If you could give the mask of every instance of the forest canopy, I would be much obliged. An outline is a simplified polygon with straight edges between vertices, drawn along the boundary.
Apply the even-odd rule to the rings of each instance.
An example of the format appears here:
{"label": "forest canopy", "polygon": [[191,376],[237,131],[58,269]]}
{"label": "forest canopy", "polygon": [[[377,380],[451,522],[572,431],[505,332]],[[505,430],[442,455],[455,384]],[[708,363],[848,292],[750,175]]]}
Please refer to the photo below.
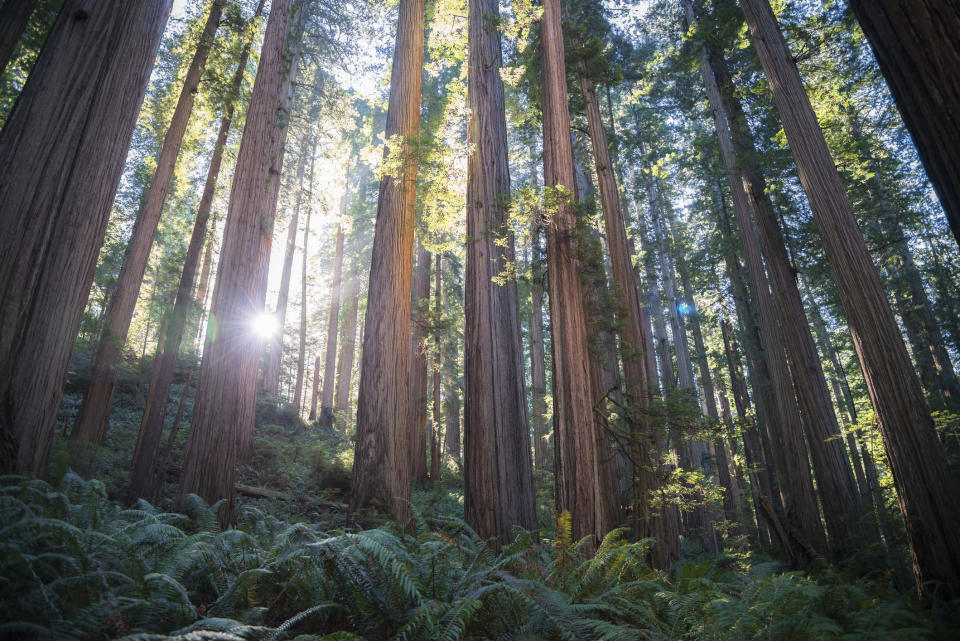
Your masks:
{"label": "forest canopy", "polygon": [[942,639],[960,637],[960,7],[944,0],[0,0],[0,639],[298,640]]}

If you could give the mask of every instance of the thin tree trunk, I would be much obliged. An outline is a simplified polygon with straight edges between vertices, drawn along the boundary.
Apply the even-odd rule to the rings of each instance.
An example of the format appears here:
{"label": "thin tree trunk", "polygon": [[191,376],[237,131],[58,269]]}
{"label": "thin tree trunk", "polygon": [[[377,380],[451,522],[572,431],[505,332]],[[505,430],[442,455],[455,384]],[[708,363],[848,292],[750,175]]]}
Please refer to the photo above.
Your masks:
{"label": "thin tree trunk", "polygon": [[347,299],[343,328],[344,336],[342,343],[340,356],[337,364],[335,406],[338,411],[349,412],[349,398],[350,386],[353,368],[359,300],[359,295],[357,279],[355,275],[349,279],[346,289]]}
{"label": "thin tree trunk", "polygon": [[408,438],[410,388],[407,380],[410,354],[410,291],[412,275],[417,164],[416,144],[419,136],[425,9],[424,0],[401,0],[385,137],[399,144],[400,164],[395,174],[385,175],[381,181],[366,310],[358,404],[356,452],[354,461],[352,509],[376,500],[403,522],[409,513],[411,448]]}
{"label": "thin tree trunk", "polygon": [[412,447],[412,474],[415,481],[428,481],[427,454],[427,413],[428,391],[427,358],[427,330],[430,288],[431,255],[421,244],[417,256],[417,265],[413,276],[412,327],[410,377],[411,394],[410,405],[410,436]]}
{"label": "thin tree trunk", "polygon": [[[331,287],[324,374],[324,380],[321,405],[322,423],[328,427],[332,425],[333,417],[334,376],[336,361],[341,281],[343,257],[343,236],[342,227],[338,223],[336,236],[334,266]],[[340,211],[341,221],[345,218],[347,200],[346,188],[342,199]]]}
{"label": "thin tree trunk", "polygon": [[321,376],[321,359],[318,355],[315,359],[315,366],[313,372],[313,381],[311,399],[311,404],[309,416],[309,421],[312,422],[317,419],[317,410]]}
{"label": "thin tree trunk", "polygon": [[180,507],[189,493],[195,493],[211,503],[223,498],[226,502],[218,515],[222,524],[233,520],[236,465],[249,448],[254,426],[258,364],[263,343],[250,329],[250,324],[263,310],[262,275],[266,268],[268,256],[261,238],[265,225],[272,230],[276,202],[271,182],[278,180],[282,170],[283,146],[288,119],[289,87],[293,82],[297,67],[296,38],[288,43],[288,25],[298,23],[296,7],[291,11],[290,0],[273,0],[234,174],[221,254],[211,308],[211,317],[215,323],[208,332],[197,389],[190,437],[187,445],[177,501]]}
{"label": "thin tree trunk", "polygon": [[887,453],[911,547],[918,588],[922,596],[957,597],[960,593],[960,536],[960,494],[951,474],[918,380],[877,274],[794,62],[767,0],[740,0],[751,35],[769,84],[825,249],[851,331]]}
{"label": "thin tree trunk", "polygon": [[109,214],[171,0],[132,0],[117,5],[89,0],[66,0],[53,26],[39,58],[0,135],[0,313],[0,468],[0,472],[42,474],[46,468],[65,372],[93,277]]}
{"label": "thin tree trunk", "polygon": [[157,479],[153,482],[154,490],[151,496],[153,501],[157,502],[161,495],[163,484],[169,464],[175,442],[180,429],[185,411],[186,402],[194,374],[195,366],[191,365],[187,372],[184,385],[180,398],[176,415],[168,437],[161,462],[155,469]]}
{"label": "thin tree trunk", "polygon": [[[432,388],[433,400],[433,412],[430,445],[431,449],[430,480],[433,483],[439,482],[441,475],[441,451],[440,447],[441,439],[441,369],[440,365],[441,353],[441,332],[434,330],[434,339]],[[435,276],[434,289],[434,312],[435,318],[440,318],[442,308],[441,304],[442,298],[441,254],[437,253],[435,257],[434,272]]]}
{"label": "thin tree trunk", "polygon": [[960,65],[960,8],[954,0],[851,0],[850,5],[871,45],[887,84],[915,144],[927,174],[939,197],[956,240],[960,244],[960,185],[956,179],[960,174],[960,147],[953,143],[960,128],[960,78],[956,72]]}
{"label": "thin tree trunk", "polygon": [[[224,151],[252,44],[249,40],[244,46],[230,88],[230,92],[221,121],[183,268],[156,378],[151,384],[142,417],[137,449],[133,458],[131,479],[127,494],[128,504],[138,498],[156,496],[158,489],[156,483],[162,482],[163,474],[154,472],[171,387],[188,315],[195,302],[192,296],[200,253],[204,244]],[[210,269],[208,253],[201,277],[201,305],[205,299]],[[254,18],[259,17],[266,0],[260,0]]]}
{"label": "thin tree trunk", "polygon": [[[445,423],[444,436],[444,451],[457,461],[461,461],[461,429],[460,422],[461,402],[460,391],[462,386],[458,376],[460,369],[457,362],[459,339],[456,332],[452,332],[445,340],[443,356],[444,386],[443,390]],[[444,280],[446,288],[445,298],[448,308],[453,304],[457,295],[455,286],[458,279],[457,266],[452,260],[447,260],[447,274]]]}
{"label": "thin tree trunk", "polygon": [[0,9],[0,75],[2,75],[27,26],[30,18],[37,6],[39,0],[6,0]]}
{"label": "thin tree trunk", "polygon": [[96,444],[104,443],[116,378],[116,370],[119,365],[158,225],[172,180],[175,166],[191,115],[206,61],[219,25],[225,0],[213,0],[205,26],[189,68],[175,109],[165,136],[148,192],[134,224],[115,291],[110,301],[106,321],[90,376],[90,384],[86,391],[71,436]]}
{"label": "thin tree trunk", "polygon": [[312,198],[314,175],[315,151],[311,148],[311,157],[308,186],[309,198],[307,208],[303,240],[303,255],[302,260],[301,283],[300,319],[299,336],[299,348],[294,399],[294,405],[295,413],[299,416],[301,412],[305,381],[307,325],[307,302],[308,266],[309,260],[308,243],[310,231],[310,223],[312,211]]}
{"label": "thin tree trunk", "polygon": [[543,333],[543,283],[546,275],[543,269],[540,242],[540,224],[535,219],[531,229],[531,307],[529,317],[531,364],[531,401],[533,418],[534,464],[539,468],[549,468],[549,451],[547,439],[546,410],[546,384],[544,338]]}

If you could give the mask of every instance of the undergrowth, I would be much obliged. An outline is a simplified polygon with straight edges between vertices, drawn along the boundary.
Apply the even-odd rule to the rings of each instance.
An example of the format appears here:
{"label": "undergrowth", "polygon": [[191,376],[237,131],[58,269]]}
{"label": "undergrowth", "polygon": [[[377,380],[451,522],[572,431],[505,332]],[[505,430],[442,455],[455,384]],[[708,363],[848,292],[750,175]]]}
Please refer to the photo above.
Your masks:
{"label": "undergrowth", "polygon": [[374,529],[328,531],[323,523],[292,523],[248,505],[241,510],[236,527],[222,532],[216,525],[215,509],[193,496],[187,515],[163,512],[144,502],[127,510],[108,499],[104,484],[66,473],[57,488],[39,480],[10,477],[0,478],[0,639],[240,640],[499,640],[776,640],[929,639],[950,637],[950,632],[881,584],[810,578],[794,572],[783,572],[777,563],[748,556],[711,557],[679,563],[671,573],[653,572],[645,562],[648,541],[629,542],[619,530],[608,535],[592,558],[585,558],[561,517],[553,541],[539,541],[532,533],[517,531],[514,541],[497,549],[456,518],[427,518],[417,506],[429,504],[421,495],[414,504],[414,518],[405,530],[393,522]]}

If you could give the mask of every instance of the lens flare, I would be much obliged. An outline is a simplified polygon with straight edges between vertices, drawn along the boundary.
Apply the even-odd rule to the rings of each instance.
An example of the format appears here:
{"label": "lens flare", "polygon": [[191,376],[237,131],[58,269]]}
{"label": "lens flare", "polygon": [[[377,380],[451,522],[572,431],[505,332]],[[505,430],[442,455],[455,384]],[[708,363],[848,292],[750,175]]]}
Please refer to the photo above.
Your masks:
{"label": "lens flare", "polygon": [[250,330],[257,335],[265,339],[270,338],[276,335],[279,329],[277,320],[274,315],[264,312],[254,317],[250,323]]}

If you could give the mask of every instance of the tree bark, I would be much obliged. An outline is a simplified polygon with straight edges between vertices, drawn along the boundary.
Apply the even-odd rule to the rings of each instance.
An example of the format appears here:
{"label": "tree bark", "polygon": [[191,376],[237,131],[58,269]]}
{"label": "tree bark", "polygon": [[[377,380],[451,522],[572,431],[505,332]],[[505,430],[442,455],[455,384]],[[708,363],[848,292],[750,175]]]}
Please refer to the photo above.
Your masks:
{"label": "tree bark", "polygon": [[265,227],[272,229],[276,202],[273,184],[281,175],[289,99],[288,87],[292,84],[297,68],[296,42],[288,42],[288,25],[298,22],[289,0],[273,0],[234,174],[221,254],[211,308],[211,315],[197,389],[190,437],[187,445],[177,502],[180,507],[188,493],[195,493],[211,503],[223,498],[227,501],[218,514],[221,524],[232,520],[234,508],[236,463],[249,449],[254,427],[258,364],[263,342],[251,330],[250,324],[263,310],[263,277],[268,257],[261,238]]}
{"label": "tree bark", "polygon": [[119,365],[158,225],[173,176],[175,166],[191,115],[206,61],[219,25],[225,0],[215,0],[211,3],[207,20],[189,68],[175,109],[165,136],[148,192],[134,224],[115,291],[109,303],[106,320],[90,376],[90,384],[86,391],[71,435],[97,445],[104,443],[116,379],[116,370]]}
{"label": "tree bark", "polygon": [[469,0],[468,45],[468,98],[470,113],[468,136],[471,152],[468,157],[466,278],[465,287],[464,407],[465,519],[481,537],[509,538],[515,525],[532,530],[536,525],[529,430],[527,420],[517,283],[511,276],[504,284],[495,283],[515,260],[513,234],[508,221],[507,204],[511,196],[503,86],[500,77],[499,3],[495,0]]}
{"label": "tree bark", "polygon": [[119,6],[91,0],[66,0],[51,30],[43,50],[0,135],[0,318],[0,407],[0,472],[42,474],[46,468],[65,371],[92,281],[109,214],[171,0],[132,0]]}
{"label": "tree bark", "polygon": [[357,441],[353,475],[352,509],[377,501],[403,522],[409,513],[411,444],[408,438],[410,388],[407,380],[410,357],[410,292],[412,273],[417,165],[416,145],[419,137],[424,31],[424,0],[401,0],[387,119],[385,157],[389,156],[389,146],[394,146],[400,155],[398,168],[381,179],[365,320],[357,418]]}
{"label": "tree bark", "polygon": [[[701,47],[700,65],[708,98],[714,112],[723,161],[730,178],[740,182],[753,214],[782,330],[794,385],[816,477],[823,514],[830,537],[830,547],[836,558],[843,559],[855,553],[869,537],[859,526],[862,506],[849,461],[846,456],[822,367],[810,329],[779,224],[768,195],[766,183],[756,163],[757,154],[746,118],[739,101],[735,96],[722,53],[715,47]],[[691,25],[697,24],[692,2],[684,0],[687,22]]]}
{"label": "tree bark", "polygon": [[[652,437],[648,414],[651,392],[651,374],[647,369],[647,355],[652,349],[651,337],[645,332],[647,325],[646,310],[641,304],[632,262],[623,209],[596,94],[594,83],[586,74],[584,62],[579,62],[578,69],[580,88],[585,100],[586,113],[599,189],[616,302],[616,314],[624,376],[623,387],[627,405],[627,422],[632,442],[643,445],[634,452],[634,458],[647,459],[652,445]],[[647,523],[645,529],[650,532],[648,496],[637,496],[639,503],[633,507]],[[652,466],[651,460],[638,460],[634,463],[643,466]]]}
{"label": "tree bark", "polygon": [[960,7],[952,0],[851,0],[850,7],[857,18],[870,44],[892,95],[917,148],[920,158],[943,207],[956,240],[960,244],[960,184],[957,179],[960,174],[960,148],[951,142],[960,130],[960,78],[956,72],[960,65]]}
{"label": "tree bark", "polygon": [[0,75],[3,74],[26,28],[30,18],[37,6],[39,0],[6,0],[0,10]]}
{"label": "tree bark", "polygon": [[[224,151],[244,76],[252,42],[248,41],[244,45],[232,82],[212,154],[202,195],[186,255],[166,336],[156,378],[151,384],[141,422],[137,449],[133,458],[131,479],[127,494],[128,504],[139,498],[156,496],[158,489],[157,484],[163,477],[162,469],[159,474],[154,471],[171,387],[188,315],[195,303],[192,296],[199,258],[204,244]],[[265,0],[260,0],[254,19],[260,16]],[[203,304],[207,287],[204,281],[199,304]],[[207,261],[205,275],[208,280],[210,267]]]}
{"label": "tree bark", "polygon": [[349,397],[355,350],[359,297],[358,284],[355,275],[349,279],[346,289],[347,299],[343,329],[344,334],[339,360],[337,364],[335,406],[338,411],[349,412]]}
{"label": "tree bark", "polygon": [[430,289],[431,255],[421,244],[417,256],[417,263],[413,278],[413,294],[411,323],[412,329],[410,375],[410,441],[412,445],[412,472],[414,481],[428,481],[427,454],[427,414],[428,392],[427,357],[427,332]]}
{"label": "tree bark", "polygon": [[960,493],[952,477],[918,380],[874,266],[793,59],[767,0],[741,0],[750,33],[763,67],[817,225],[851,331],[884,442],[907,529],[919,591],[924,598],[936,595],[948,598],[960,595],[960,511]]}
{"label": "tree bark", "polygon": [[[321,405],[322,423],[328,427],[332,425],[333,417],[334,376],[336,361],[342,268],[343,258],[343,236],[342,227],[338,223],[336,236],[334,266],[331,287],[324,374],[324,380]],[[341,220],[345,218],[347,196],[345,188],[340,210]]]}
{"label": "tree bark", "polygon": [[541,47],[543,95],[544,187],[555,189],[555,198],[550,202],[551,216],[547,229],[549,292],[552,335],[556,497],[558,512],[570,512],[572,534],[575,540],[591,535],[602,536],[600,488],[598,480],[596,442],[590,398],[586,325],[582,304],[575,205],[569,199],[575,184],[565,69],[560,0],[545,0],[541,29]]}

